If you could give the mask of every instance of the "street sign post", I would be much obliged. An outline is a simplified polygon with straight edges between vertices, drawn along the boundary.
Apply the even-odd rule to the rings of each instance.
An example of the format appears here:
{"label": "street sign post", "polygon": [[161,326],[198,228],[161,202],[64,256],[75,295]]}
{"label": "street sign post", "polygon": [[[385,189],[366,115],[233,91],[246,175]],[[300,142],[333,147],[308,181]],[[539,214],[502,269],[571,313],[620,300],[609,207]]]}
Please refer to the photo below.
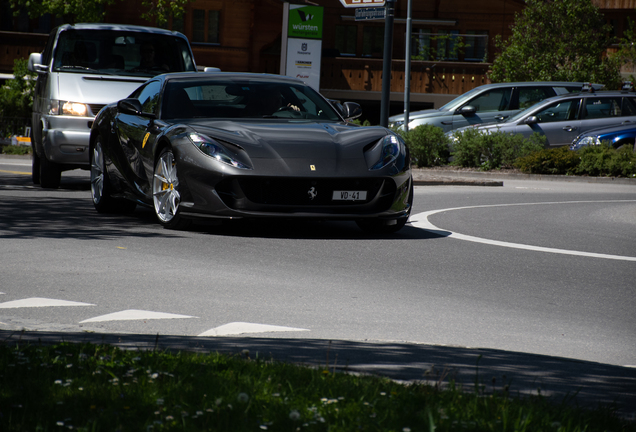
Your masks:
{"label": "street sign post", "polygon": [[383,7],[366,7],[362,8],[355,8],[355,21],[366,20],[385,20],[385,13],[386,9]]}
{"label": "street sign post", "polygon": [[385,5],[385,0],[340,0],[341,4],[346,8],[353,8],[380,7]]}

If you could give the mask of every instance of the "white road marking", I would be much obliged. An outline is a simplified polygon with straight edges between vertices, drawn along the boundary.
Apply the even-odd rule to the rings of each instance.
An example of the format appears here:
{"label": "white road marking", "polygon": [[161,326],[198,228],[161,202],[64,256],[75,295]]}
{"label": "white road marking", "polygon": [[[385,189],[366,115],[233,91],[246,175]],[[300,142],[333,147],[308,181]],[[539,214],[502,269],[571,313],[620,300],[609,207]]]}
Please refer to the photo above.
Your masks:
{"label": "white road marking", "polygon": [[165,319],[195,318],[198,317],[191,316],[167,313],[131,309],[99,316],[81,321],[80,323],[112,321],[135,320],[142,320]]}
{"label": "white road marking", "polygon": [[247,333],[283,332],[300,331],[310,331],[307,329],[260,324],[241,322],[233,322],[205,331],[197,336],[222,336],[235,335]]}
{"label": "white road marking", "polygon": [[61,300],[33,297],[35,298],[31,298],[0,303],[0,309],[17,308],[51,307],[70,306],[96,306],[93,304]]}
{"label": "white road marking", "polygon": [[584,252],[553,248],[506,242],[476,237],[441,229],[432,224],[427,218],[432,215],[441,212],[479,208],[515,206],[536,205],[541,205],[583,203],[631,203],[636,202],[636,200],[612,200],[610,201],[576,201],[554,202],[526,203],[493,205],[486,205],[443,209],[430,211],[417,214],[411,216],[409,221],[411,225],[446,237],[473,242],[504,247],[526,250],[577,256],[618,260],[636,262],[636,257],[614,255]]}

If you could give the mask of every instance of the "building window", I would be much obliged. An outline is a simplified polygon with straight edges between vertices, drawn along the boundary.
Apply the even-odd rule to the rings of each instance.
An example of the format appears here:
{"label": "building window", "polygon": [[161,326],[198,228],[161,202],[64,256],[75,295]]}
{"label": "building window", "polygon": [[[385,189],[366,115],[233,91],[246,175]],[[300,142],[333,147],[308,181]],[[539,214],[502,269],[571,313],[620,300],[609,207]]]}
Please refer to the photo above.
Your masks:
{"label": "building window", "polygon": [[353,25],[335,25],[335,47],[339,52],[340,55],[347,56],[351,56],[356,55],[357,47],[357,26]]}
{"label": "building window", "polygon": [[171,29],[178,32],[183,33],[185,32],[185,22],[184,17],[182,14],[179,18],[172,16],[172,22]]}
{"label": "building window", "polygon": [[439,60],[457,60],[460,46],[458,36],[460,31],[454,30],[449,31],[445,30],[441,30],[435,35],[436,43],[436,49],[435,58]]}
{"label": "building window", "polygon": [[483,62],[487,61],[488,31],[467,31],[463,44],[464,58],[465,61],[474,61]]}
{"label": "building window", "polygon": [[384,27],[368,26],[363,27],[363,56],[369,56],[382,57],[383,53],[384,39]]}
{"label": "building window", "polygon": [[219,43],[219,18],[220,12],[217,10],[210,10],[194,9],[192,15],[192,42],[209,43]]}

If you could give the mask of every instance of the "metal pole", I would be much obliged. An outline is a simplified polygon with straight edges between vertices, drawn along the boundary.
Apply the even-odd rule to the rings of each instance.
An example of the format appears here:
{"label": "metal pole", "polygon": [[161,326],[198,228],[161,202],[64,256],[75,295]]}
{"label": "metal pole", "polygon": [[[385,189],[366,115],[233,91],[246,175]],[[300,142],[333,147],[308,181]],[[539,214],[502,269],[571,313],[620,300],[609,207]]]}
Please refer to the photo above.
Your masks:
{"label": "metal pole", "polygon": [[394,4],[396,0],[386,0],[386,7],[385,25],[384,40],[383,70],[382,85],[382,91],[381,108],[380,125],[388,128],[388,123],[390,100],[391,71],[392,55],[393,34],[394,12]]}
{"label": "metal pole", "polygon": [[281,49],[280,64],[279,75],[286,75],[287,55],[288,33],[289,11],[289,2],[283,2],[283,21],[282,26]]}
{"label": "metal pole", "polygon": [[406,37],[405,64],[405,72],[404,117],[404,130],[408,133],[408,129],[410,110],[410,87],[411,65],[411,58],[412,20],[411,16],[412,6],[412,0],[408,0],[407,5]]}

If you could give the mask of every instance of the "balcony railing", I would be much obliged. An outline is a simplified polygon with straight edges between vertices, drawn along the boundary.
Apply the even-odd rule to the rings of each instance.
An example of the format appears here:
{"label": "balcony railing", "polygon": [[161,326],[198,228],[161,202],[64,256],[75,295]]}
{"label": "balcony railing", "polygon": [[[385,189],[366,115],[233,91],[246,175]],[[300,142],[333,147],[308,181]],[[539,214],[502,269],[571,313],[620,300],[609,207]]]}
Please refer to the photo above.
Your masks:
{"label": "balcony railing", "polygon": [[[461,94],[478,86],[489,83],[487,73],[491,65],[488,63],[412,61],[410,87],[411,93],[446,94]],[[335,57],[337,58],[323,58],[321,63],[321,89],[368,91],[375,91],[380,92],[382,88],[383,59]],[[405,87],[405,60],[392,60],[391,92],[403,92]]]}

